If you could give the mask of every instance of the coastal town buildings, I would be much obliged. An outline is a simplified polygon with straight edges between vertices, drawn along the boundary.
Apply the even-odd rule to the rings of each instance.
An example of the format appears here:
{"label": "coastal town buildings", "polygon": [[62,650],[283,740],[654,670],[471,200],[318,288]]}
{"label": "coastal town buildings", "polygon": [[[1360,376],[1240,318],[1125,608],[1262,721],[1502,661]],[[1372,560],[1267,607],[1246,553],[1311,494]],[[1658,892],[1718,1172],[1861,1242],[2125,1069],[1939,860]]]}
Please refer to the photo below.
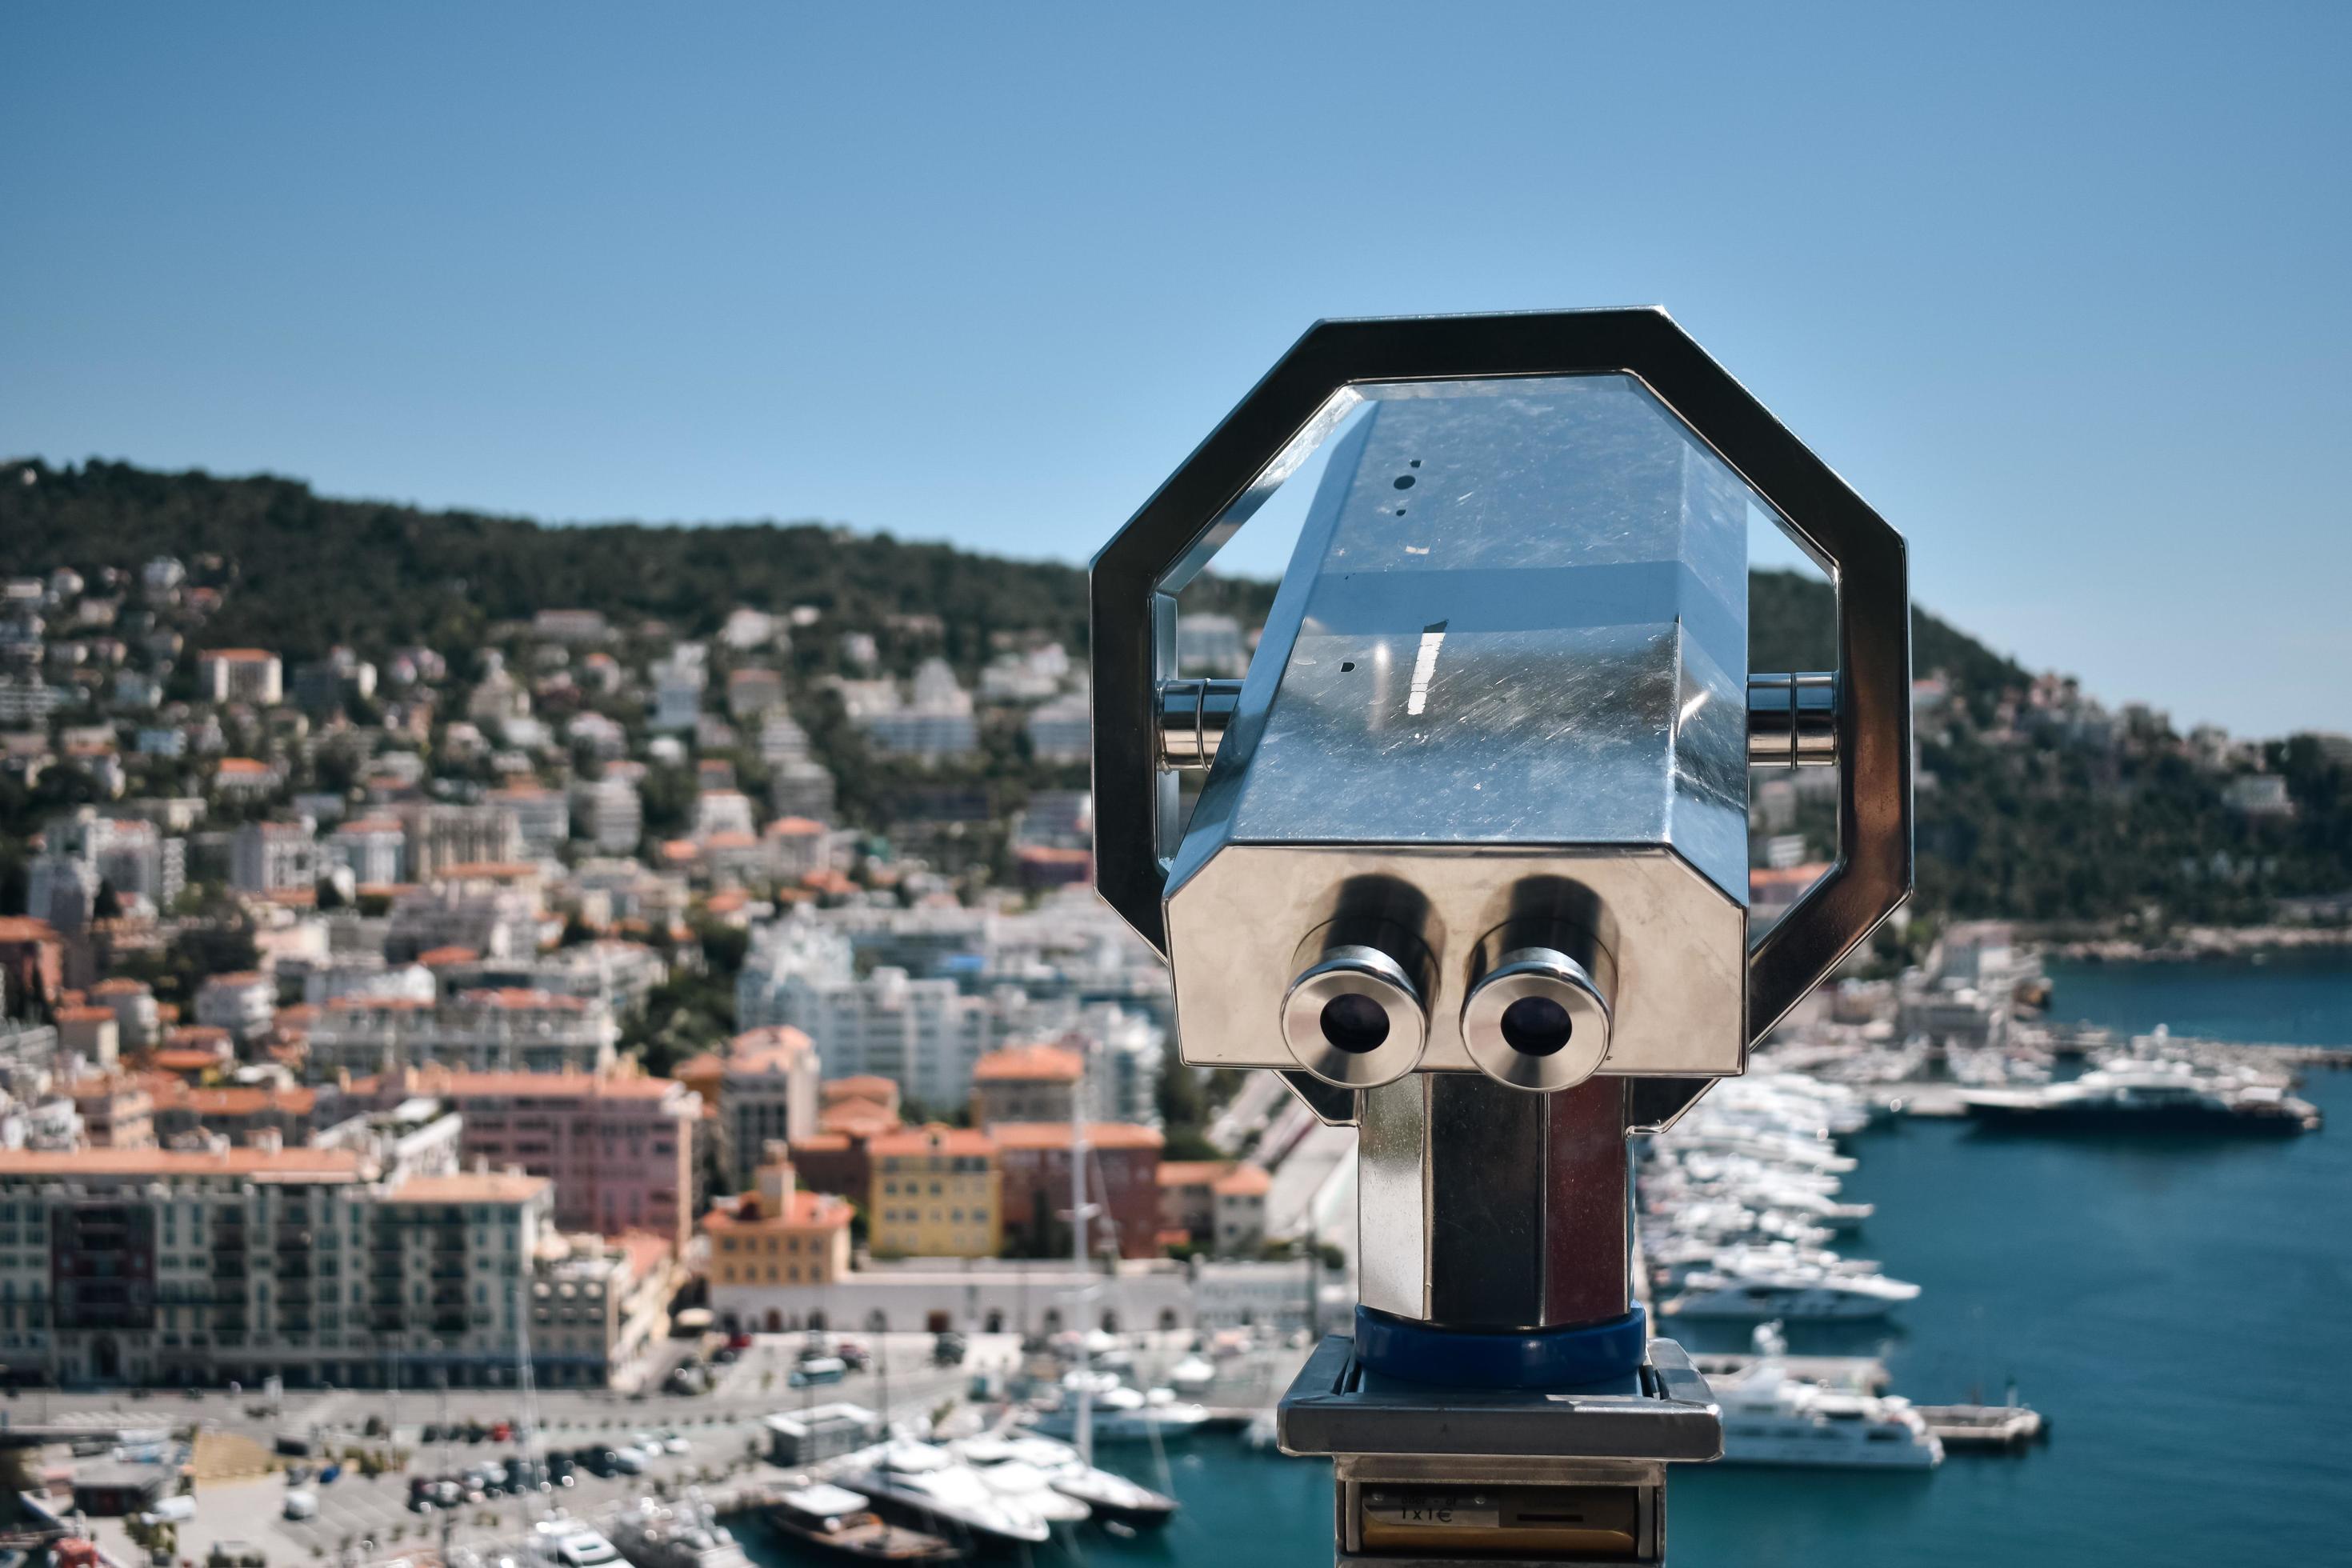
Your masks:
{"label": "coastal town buildings", "polygon": [[422,1005],[398,996],[345,995],[326,1003],[310,1026],[306,1068],[315,1081],[343,1073],[368,1076],[432,1064],[473,1072],[599,1073],[611,1067],[620,1030],[610,1010],[597,1001],[530,990],[467,991],[446,1001]]}

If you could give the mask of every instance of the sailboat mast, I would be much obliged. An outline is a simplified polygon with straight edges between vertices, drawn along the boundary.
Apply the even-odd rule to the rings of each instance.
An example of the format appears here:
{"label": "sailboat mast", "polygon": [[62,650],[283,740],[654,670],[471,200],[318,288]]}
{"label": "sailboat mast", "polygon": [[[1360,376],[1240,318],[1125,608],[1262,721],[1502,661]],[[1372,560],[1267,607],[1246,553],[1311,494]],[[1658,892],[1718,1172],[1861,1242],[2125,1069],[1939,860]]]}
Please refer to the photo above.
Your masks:
{"label": "sailboat mast", "polygon": [[1091,1402],[1091,1363],[1085,1303],[1088,1298],[1088,1216],[1086,1188],[1087,1143],[1086,1135],[1087,1051],[1083,1041],[1078,1047],[1079,1073],[1073,1089],[1070,1158],[1072,1179],[1071,1214],[1073,1258],[1077,1276],[1078,1384],[1073,1436],[1081,1465],[1092,1465]]}

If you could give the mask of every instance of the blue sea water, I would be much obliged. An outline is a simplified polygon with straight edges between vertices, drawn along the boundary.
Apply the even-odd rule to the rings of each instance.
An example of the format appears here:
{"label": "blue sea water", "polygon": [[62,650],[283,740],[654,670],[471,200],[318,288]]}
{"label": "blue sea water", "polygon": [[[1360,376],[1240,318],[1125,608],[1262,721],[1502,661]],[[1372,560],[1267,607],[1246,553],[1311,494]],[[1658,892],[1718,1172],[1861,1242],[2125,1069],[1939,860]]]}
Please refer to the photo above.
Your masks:
{"label": "blue sea water", "polygon": [[[1958,1122],[1910,1121],[1862,1136],[1847,1193],[1880,1207],[1853,1248],[1926,1288],[1893,1331],[1823,1331],[1797,1339],[1796,1350],[1883,1354],[1900,1391],[1927,1402],[1999,1396],[2008,1379],[2054,1424],[2049,1444],[2016,1456],[1956,1455],[1931,1474],[1885,1475],[1710,1467],[1677,1471],[1671,1489],[1670,1560],[1688,1565],[1998,1564],[2001,1566],[2352,1563],[2352,1073],[2322,1073],[2305,1086],[2331,1120],[2320,1134],[2279,1141],[2040,1139],[1990,1136]],[[2251,963],[2063,967],[2053,1012],[2136,1031],[2168,1022],[2177,1034],[2276,1042],[2352,1044],[2352,956],[2337,954]],[[1161,1563],[1190,1568],[1295,1568],[1330,1561],[1328,1465],[1260,1456],[1217,1438],[1174,1457],[1167,1478],[1187,1507],[1163,1538],[1119,1542],[1089,1533],[1078,1550],[1097,1568]],[[782,1563],[783,1553],[755,1540],[754,1555]],[[1693,1333],[1698,1346],[1738,1348]]]}

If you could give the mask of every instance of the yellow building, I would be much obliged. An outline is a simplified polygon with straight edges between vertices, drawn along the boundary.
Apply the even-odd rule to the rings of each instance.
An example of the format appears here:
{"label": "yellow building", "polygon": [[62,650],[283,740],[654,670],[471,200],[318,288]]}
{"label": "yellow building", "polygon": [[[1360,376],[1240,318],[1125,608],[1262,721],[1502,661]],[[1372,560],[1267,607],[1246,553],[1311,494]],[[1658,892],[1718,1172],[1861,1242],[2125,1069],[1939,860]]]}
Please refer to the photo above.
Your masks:
{"label": "yellow building", "polygon": [[932,1125],[877,1136],[870,1141],[869,1247],[877,1256],[991,1258],[1000,1252],[1003,1239],[1002,1174],[995,1140],[978,1131]]}
{"label": "yellow building", "polygon": [[850,1264],[850,1205],[838,1196],[797,1191],[792,1168],[781,1153],[783,1145],[772,1143],[757,1173],[757,1185],[730,1209],[715,1209],[700,1222],[709,1242],[708,1265],[713,1308],[723,1317],[739,1303],[730,1300],[737,1290],[780,1286],[823,1287],[848,1275]]}

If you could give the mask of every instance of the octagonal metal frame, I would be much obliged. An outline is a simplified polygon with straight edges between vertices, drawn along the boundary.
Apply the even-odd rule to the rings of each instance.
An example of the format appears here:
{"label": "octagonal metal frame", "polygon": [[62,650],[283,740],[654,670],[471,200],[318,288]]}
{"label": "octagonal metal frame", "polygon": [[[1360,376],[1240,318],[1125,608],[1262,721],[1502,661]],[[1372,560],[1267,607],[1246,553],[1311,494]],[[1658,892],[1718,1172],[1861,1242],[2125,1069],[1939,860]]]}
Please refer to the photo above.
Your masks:
{"label": "octagonal metal frame", "polygon": [[[1909,619],[1906,553],[1902,537],[1658,307],[1521,313],[1329,320],[1313,325],[1094,557],[1090,579],[1096,885],[1101,895],[1157,952],[1167,954],[1162,810],[1166,805],[1157,739],[1159,681],[1174,674],[1175,596],[1255,509],[1251,488],[1339,392],[1351,384],[1622,374],[1638,379],[1770,504],[1796,540],[1832,579],[1837,599],[1840,859],[1748,952],[1748,1040],[1762,1037],[1910,894],[1913,869]],[[1635,1079],[1633,1124],[1663,1124],[1704,1089],[1705,1080]]]}

